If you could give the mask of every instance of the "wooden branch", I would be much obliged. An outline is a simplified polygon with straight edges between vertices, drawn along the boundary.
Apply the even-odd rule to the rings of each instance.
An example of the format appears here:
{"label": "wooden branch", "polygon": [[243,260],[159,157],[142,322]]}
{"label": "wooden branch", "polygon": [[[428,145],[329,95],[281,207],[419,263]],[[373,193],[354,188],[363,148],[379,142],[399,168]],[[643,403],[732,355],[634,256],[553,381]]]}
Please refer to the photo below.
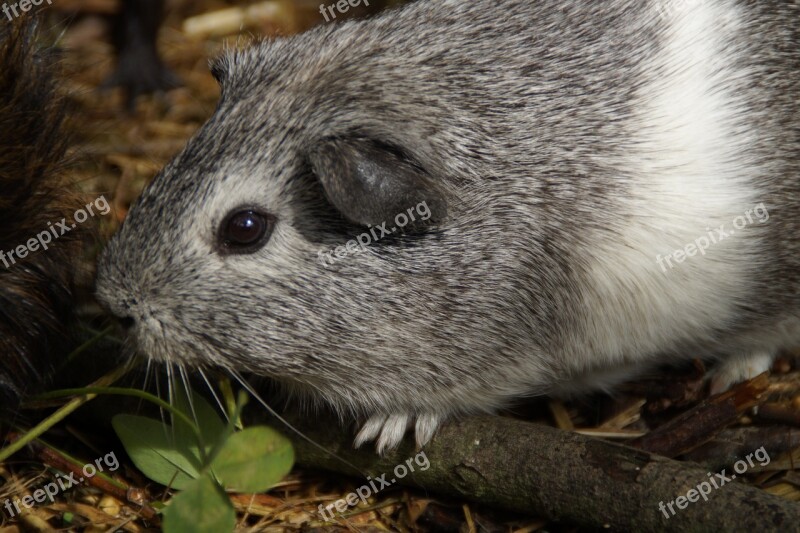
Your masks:
{"label": "wooden branch", "polygon": [[[737,481],[730,482],[711,492],[707,501],[700,499],[667,517],[659,508],[659,502],[671,502],[709,479],[707,472],[691,464],[686,464],[614,443],[589,438],[548,427],[500,417],[477,417],[462,420],[443,426],[424,450],[431,467],[398,479],[398,483],[491,506],[580,525],[633,531],[790,530],[800,524],[800,504],[780,499]],[[323,447],[350,462],[374,478],[386,472],[386,480],[396,479],[392,469],[417,455],[408,438],[401,448],[380,459],[371,448],[352,450],[353,431],[338,428],[330,419],[323,423],[318,420],[292,415],[287,418],[294,426]],[[351,467],[302,439],[294,437],[297,457],[301,465],[358,476]]]}
{"label": "wooden branch", "polygon": [[770,384],[766,373],[738,385],[728,391],[705,400],[696,406],[631,443],[632,446],[654,453],[669,457],[675,457],[690,451],[712,439],[714,435],[734,422],[742,413],[758,404],[761,397]]}
{"label": "wooden branch", "polygon": [[786,454],[800,448],[800,431],[788,426],[777,426],[773,425],[764,427],[743,427],[722,430],[710,441],[703,445],[682,456],[682,459],[692,461],[710,469],[718,471],[722,468],[733,464],[755,450],[763,447],[773,461]]}

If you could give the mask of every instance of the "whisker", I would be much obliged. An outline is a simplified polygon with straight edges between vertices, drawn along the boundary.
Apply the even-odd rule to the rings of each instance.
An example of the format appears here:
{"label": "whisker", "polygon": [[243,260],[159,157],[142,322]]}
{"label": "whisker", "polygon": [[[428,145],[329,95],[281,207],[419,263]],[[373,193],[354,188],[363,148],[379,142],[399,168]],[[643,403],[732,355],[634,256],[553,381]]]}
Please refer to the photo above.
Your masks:
{"label": "whisker", "polygon": [[[152,369],[152,358],[147,357],[147,360],[144,372],[144,378],[142,388],[143,391],[147,391],[150,378],[150,374]],[[142,407],[142,403],[144,400],[140,398],[138,401],[137,411],[141,411]]]}
{"label": "whisker", "polygon": [[[156,389],[156,394],[158,398],[163,400],[161,389],[161,382],[158,375],[157,370],[156,372],[154,368],[154,381]],[[163,407],[159,406],[159,411],[162,424],[165,428],[167,425],[167,420],[166,422],[165,412]]]}
{"label": "whisker", "polygon": [[[174,392],[175,382],[174,384],[173,362],[167,362],[166,365],[167,378],[168,396],[168,401],[171,406],[176,407]],[[172,440],[175,441],[175,418],[174,413],[170,412],[171,427],[172,433]]]}
{"label": "whisker", "polygon": [[360,470],[360,468],[317,443],[312,439],[296,428],[281,416],[272,408],[268,404],[240,374],[236,371],[231,369],[226,369],[248,392],[252,396],[271,414],[293,432],[320,450],[326,453],[352,468],[366,478],[366,474]]}
{"label": "whisker", "polygon": [[193,419],[195,423],[199,423],[194,404],[194,398],[193,400],[192,390],[185,367],[181,363],[176,363],[178,370],[186,395],[189,406]]}
{"label": "whisker", "polygon": [[202,368],[198,368],[198,371],[208,388],[216,403],[223,415],[226,421],[230,423],[230,417],[221,400],[213,387],[210,382]]}

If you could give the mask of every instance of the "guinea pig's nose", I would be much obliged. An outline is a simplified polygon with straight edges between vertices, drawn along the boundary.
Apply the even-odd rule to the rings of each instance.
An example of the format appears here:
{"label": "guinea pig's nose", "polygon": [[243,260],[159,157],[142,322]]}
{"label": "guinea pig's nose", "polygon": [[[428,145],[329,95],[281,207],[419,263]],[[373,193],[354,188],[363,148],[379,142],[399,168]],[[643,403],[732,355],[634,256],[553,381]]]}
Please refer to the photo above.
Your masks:
{"label": "guinea pig's nose", "polygon": [[125,316],[118,319],[119,324],[127,331],[128,331],[134,327],[135,323],[135,319],[129,316]]}

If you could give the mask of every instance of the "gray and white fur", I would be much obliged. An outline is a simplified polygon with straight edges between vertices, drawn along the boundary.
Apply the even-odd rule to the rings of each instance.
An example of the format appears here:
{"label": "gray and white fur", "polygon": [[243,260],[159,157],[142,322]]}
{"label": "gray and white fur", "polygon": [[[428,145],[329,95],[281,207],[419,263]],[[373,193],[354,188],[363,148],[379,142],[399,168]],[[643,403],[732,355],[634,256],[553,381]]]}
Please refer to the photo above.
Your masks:
{"label": "gray and white fur", "polygon": [[[423,0],[371,19],[319,27],[307,33],[228,53],[212,66],[223,91],[217,112],[145,191],[102,257],[97,285],[99,298],[115,315],[126,318],[137,350],[150,357],[191,367],[215,366],[270,376],[363,422],[357,444],[376,439],[379,451],[395,446],[411,426],[420,445],[429,440],[440,422],[456,414],[490,412],[523,395],[579,393],[606,388],[660,365],[701,357],[719,361],[715,391],[768,369],[776,351],[800,342],[800,0],[604,0]],[[371,243],[364,251],[323,266],[319,256],[421,202],[431,207],[430,221]],[[231,249],[225,238],[229,214],[249,209],[266,216],[272,231],[253,249]],[[719,241],[668,268],[657,261],[711,233]],[[752,214],[744,229],[734,229],[735,219]]]}

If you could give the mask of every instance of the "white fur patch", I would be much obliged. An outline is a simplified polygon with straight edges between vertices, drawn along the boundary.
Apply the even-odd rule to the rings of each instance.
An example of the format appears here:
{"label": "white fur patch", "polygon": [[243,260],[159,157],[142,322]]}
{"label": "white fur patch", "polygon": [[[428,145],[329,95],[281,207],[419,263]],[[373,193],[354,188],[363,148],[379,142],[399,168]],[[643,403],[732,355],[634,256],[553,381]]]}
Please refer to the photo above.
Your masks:
{"label": "white fur patch", "polygon": [[[608,213],[608,227],[587,240],[590,281],[584,295],[586,314],[585,335],[565,360],[577,372],[648,359],[677,346],[682,341],[711,342],[711,328],[724,326],[732,316],[737,299],[747,296],[749,272],[757,267],[758,221],[740,231],[733,228],[733,220],[761,202],[753,180],[759,171],[747,159],[748,135],[740,120],[737,84],[745,83],[746,73],[735,70],[727,36],[735,35],[739,21],[731,3],[705,2],[678,2],[663,12],[671,26],[656,65],[647,65],[647,71],[660,73],[641,88],[636,100],[640,110],[632,126],[634,152],[621,168],[639,169],[632,179],[632,194],[620,200],[620,213]],[[673,259],[671,268],[656,260],[687,246],[721,226],[736,233],[679,262]]]}

